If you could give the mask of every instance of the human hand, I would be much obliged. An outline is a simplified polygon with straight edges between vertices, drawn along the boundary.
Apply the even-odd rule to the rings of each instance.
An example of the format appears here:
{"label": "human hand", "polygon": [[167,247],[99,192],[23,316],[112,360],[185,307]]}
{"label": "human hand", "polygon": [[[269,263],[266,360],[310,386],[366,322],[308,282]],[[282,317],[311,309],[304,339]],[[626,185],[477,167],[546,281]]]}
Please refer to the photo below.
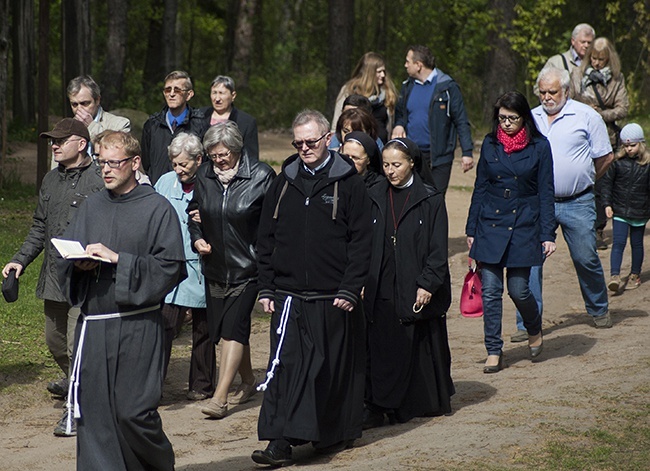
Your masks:
{"label": "human hand", "polygon": [[426,290],[422,288],[418,288],[416,294],[416,300],[414,308],[418,309],[422,306],[428,305],[430,301],[432,296],[431,293]]}
{"label": "human hand", "polygon": [[260,298],[258,302],[262,305],[264,313],[271,314],[275,311],[274,304],[274,300],[267,298]]}
{"label": "human hand", "polygon": [[612,218],[614,214],[611,206],[607,206],[606,208],[605,206],[605,211],[607,218]]}
{"label": "human hand", "polygon": [[88,260],[79,260],[74,262],[74,266],[79,269],[84,271],[88,271],[93,270],[98,266],[99,266],[100,262],[96,261]]}
{"label": "human hand", "polygon": [[87,126],[89,126],[92,122],[94,118],[93,117],[88,111],[79,106],[75,114],[74,118],[80,121],[86,125]]}
{"label": "human hand", "polygon": [[192,221],[200,224],[201,223],[201,219],[200,214],[198,209],[194,209],[196,210],[191,210],[189,213],[189,215]]}
{"label": "human hand", "polygon": [[195,247],[197,251],[200,255],[207,255],[211,253],[212,249],[210,244],[208,243],[203,239],[198,239],[194,244]]}
{"label": "human hand", "polygon": [[467,239],[467,245],[469,250],[471,250],[472,244],[473,246],[474,238],[475,237],[468,236]]}
{"label": "human hand", "polygon": [[405,138],[406,136],[405,128],[402,126],[397,125],[399,126],[395,126],[392,132],[391,138],[393,139],[398,138]]}
{"label": "human hand", "polygon": [[23,270],[23,266],[21,264],[14,262],[8,262],[4,267],[2,271],[3,278],[7,278],[11,270],[14,269],[16,270],[15,275],[17,279],[21,274]]}
{"label": "human hand", "polygon": [[556,244],[554,243],[556,242],[546,241],[542,243],[543,248],[543,252],[546,258],[547,257],[548,257],[554,253],[556,249]]}
{"label": "human hand", "polygon": [[342,298],[335,298],[333,304],[336,307],[348,312],[352,311],[354,308],[354,304]]}
{"label": "human hand", "polygon": [[87,254],[101,257],[110,260],[110,263],[117,264],[119,259],[119,254],[106,247],[102,243],[88,244],[85,250]]}
{"label": "human hand", "polygon": [[461,166],[463,170],[464,174],[465,173],[470,170],[474,167],[474,162],[473,157],[467,156],[462,156],[461,161]]}

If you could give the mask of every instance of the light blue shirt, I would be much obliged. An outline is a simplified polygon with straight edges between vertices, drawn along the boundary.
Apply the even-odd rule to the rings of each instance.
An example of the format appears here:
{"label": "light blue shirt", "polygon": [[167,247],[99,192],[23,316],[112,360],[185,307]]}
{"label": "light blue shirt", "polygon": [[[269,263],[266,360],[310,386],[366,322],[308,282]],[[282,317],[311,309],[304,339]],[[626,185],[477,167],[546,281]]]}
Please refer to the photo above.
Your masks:
{"label": "light blue shirt", "polygon": [[604,121],[596,111],[590,107],[574,100],[569,99],[552,123],[548,123],[548,116],[541,105],[532,110],[533,117],[538,128],[543,135],[547,137],[551,146],[554,168],[555,197],[566,197],[574,195],[583,191],[595,183],[595,169],[593,160],[607,155],[612,152],[612,148]]}
{"label": "light blue shirt", "polygon": [[188,216],[186,212],[187,207],[193,196],[193,192],[185,193],[175,171],[170,171],[159,178],[155,185],[155,190],[171,203],[179,217],[184,247],[188,277],[173,289],[165,298],[165,303],[188,307],[201,308],[206,307],[205,290],[205,282],[200,265],[199,255],[191,249],[191,242],[188,225]]}

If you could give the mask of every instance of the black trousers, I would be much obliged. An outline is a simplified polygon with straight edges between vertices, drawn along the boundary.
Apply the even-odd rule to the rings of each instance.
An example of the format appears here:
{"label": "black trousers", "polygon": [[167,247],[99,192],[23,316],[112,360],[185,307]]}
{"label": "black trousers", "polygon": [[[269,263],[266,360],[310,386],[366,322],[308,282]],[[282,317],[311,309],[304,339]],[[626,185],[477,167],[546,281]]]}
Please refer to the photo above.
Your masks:
{"label": "black trousers", "polygon": [[[217,375],[216,370],[216,351],[214,343],[210,340],[207,317],[207,312],[205,308],[192,308],[192,350],[190,364],[189,389],[209,396],[213,396],[216,386]],[[164,378],[166,376],[171,354],[172,342],[181,330],[185,313],[189,308],[173,304],[164,304],[162,310],[165,328],[164,333]]]}

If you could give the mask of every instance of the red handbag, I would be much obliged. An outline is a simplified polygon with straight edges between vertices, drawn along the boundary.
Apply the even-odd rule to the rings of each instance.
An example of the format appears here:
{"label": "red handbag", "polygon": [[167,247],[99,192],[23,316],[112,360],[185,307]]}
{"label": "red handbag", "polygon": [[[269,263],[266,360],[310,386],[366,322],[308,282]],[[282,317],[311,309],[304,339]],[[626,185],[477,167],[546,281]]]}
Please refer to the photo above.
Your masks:
{"label": "red handbag", "polygon": [[470,317],[468,318],[481,317],[483,314],[482,291],[482,284],[478,264],[472,264],[472,259],[468,258],[468,264],[469,270],[465,277],[460,300],[460,309],[462,317]]}

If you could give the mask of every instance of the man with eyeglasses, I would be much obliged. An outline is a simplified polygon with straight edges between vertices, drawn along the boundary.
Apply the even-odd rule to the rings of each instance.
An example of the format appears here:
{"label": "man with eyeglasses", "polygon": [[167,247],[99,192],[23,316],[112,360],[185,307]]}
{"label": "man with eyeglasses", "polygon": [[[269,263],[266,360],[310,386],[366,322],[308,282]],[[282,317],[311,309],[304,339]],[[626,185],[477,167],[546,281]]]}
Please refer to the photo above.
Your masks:
{"label": "man with eyeglasses", "polygon": [[[459,139],[462,151],[461,164],[464,173],[473,168],[473,146],[469,122],[459,86],[452,78],[436,67],[435,58],[429,49],[422,45],[409,46],[404,66],[409,77],[402,86],[395,112],[395,126],[392,133],[392,138],[407,137],[417,143],[424,163],[431,169],[430,183],[445,195],[449,183],[457,140]],[[424,176],[429,177],[425,171]]]}
{"label": "man with eyeglasses", "polygon": [[[597,253],[595,224],[596,216],[595,199],[593,187],[596,180],[604,175],[613,159],[612,149],[605,123],[598,113],[591,107],[569,98],[570,78],[568,71],[550,66],[541,70],[536,83],[541,104],[532,110],[532,115],[539,130],[550,142],[553,158],[555,195],[555,217],[567,244],[577,275],[586,310],[596,328],[612,328],[612,322],[608,307],[607,288],[601,263]],[[529,287],[542,311],[542,266],[531,268]],[[524,330],[523,321],[517,312],[518,330]]]}
{"label": "man with eyeglasses", "polygon": [[[89,76],[79,76],[72,79],[68,84],[67,91],[69,101],[74,118],[85,124],[88,128],[91,142],[88,148],[88,152],[92,157],[92,142],[98,134],[106,130],[124,131],[129,133],[130,129],[130,119],[115,115],[104,110],[101,105],[101,93],[99,85]],[[58,164],[52,157],[52,168],[56,168]]]}
{"label": "man with eyeglasses", "polygon": [[59,271],[63,292],[70,303],[81,307],[78,329],[78,340],[71,377],[75,384],[67,398],[78,422],[77,451],[77,470],[141,469],[174,470],[174,451],[163,430],[157,408],[161,396],[164,349],[161,303],[167,293],[186,277],[184,251],[179,219],[172,205],[150,186],[137,184],[136,173],[141,163],[139,142],[127,132],[106,132],[97,142],[99,164],[106,190],[90,197],[66,230],[63,238],[79,241],[85,248],[87,254],[101,257],[103,261],[59,259]]}
{"label": "man with eyeglasses", "polygon": [[253,451],[252,458],[256,463],[277,466],[292,463],[292,446],[311,442],[319,453],[335,453],[351,446],[354,439],[361,437],[362,426],[365,361],[365,338],[363,312],[357,307],[369,266],[372,233],[369,196],[353,162],[328,148],[331,137],[329,122],[319,111],[305,110],[296,117],[293,124],[293,146],[298,151],[284,162],[282,171],[272,184],[264,200],[258,233],[259,301],[266,313],[271,315],[271,355],[267,381],[257,388],[265,391],[258,424],[259,439],[270,441],[266,449]]}
{"label": "man with eyeglasses", "polygon": [[[104,185],[98,168],[92,162],[86,151],[90,138],[88,128],[81,122],[69,117],[58,122],[52,131],[42,133],[40,138],[48,138],[57,167],[46,174],[42,182],[31,228],[21,248],[2,269],[3,278],[14,275],[17,279],[41,252],[45,251],[35,295],[44,301],[45,325],[45,338],[48,348],[64,375],[61,379],[48,383],[47,388],[54,396],[65,397],[68,392],[68,378],[74,344],[74,333],[79,310],[71,306],[63,294],[58,280],[56,263],[57,251],[50,242],[51,238],[61,237],[74,215],[90,195],[103,189]],[[53,432],[58,436],[75,436],[74,429],[66,433],[65,424],[68,412],[67,408]]]}
{"label": "man with eyeglasses", "polygon": [[196,134],[201,140],[209,125],[204,119],[204,114],[199,110],[191,107],[187,104],[194,95],[192,82],[188,73],[184,71],[173,71],[166,76],[162,92],[167,105],[159,112],[151,116],[144,124],[141,143],[142,147],[142,167],[154,185],[162,175],[172,170],[168,155],[168,148],[174,138],[182,132]]}

